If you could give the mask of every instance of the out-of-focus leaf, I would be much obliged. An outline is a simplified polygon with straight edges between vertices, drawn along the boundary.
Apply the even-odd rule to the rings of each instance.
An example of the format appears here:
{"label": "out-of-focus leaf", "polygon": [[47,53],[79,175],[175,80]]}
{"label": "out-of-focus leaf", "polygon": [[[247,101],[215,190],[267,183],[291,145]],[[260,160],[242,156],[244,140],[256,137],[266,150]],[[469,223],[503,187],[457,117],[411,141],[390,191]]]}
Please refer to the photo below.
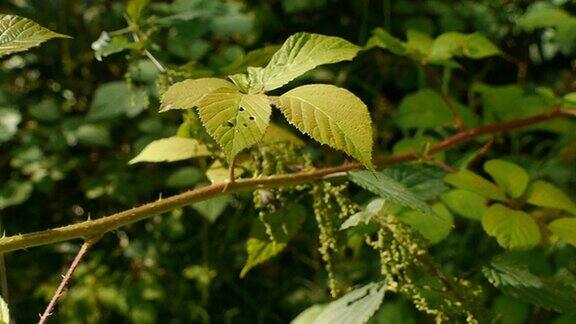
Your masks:
{"label": "out-of-focus leaf", "polygon": [[[131,90],[124,81],[118,81],[114,82],[106,83],[97,88],[87,116],[87,119],[91,121],[107,119],[125,115],[133,117],[142,111],[147,101],[147,94],[145,90],[137,88]],[[133,98],[135,102],[131,102]]]}
{"label": "out-of-focus leaf", "polygon": [[291,143],[297,147],[301,147],[305,145],[305,142],[289,130],[283,127],[277,125],[272,122],[267,129],[262,139],[262,143],[267,144],[280,143],[284,142],[285,143]]}
{"label": "out-of-focus leaf", "polygon": [[91,44],[91,47],[97,60],[102,61],[102,59],[109,56],[113,54],[119,53],[126,50],[139,48],[139,43],[133,42],[129,40],[123,35],[115,36],[111,36],[105,31],[103,31],[98,39]]}
{"label": "out-of-focus leaf", "polygon": [[373,36],[369,39],[366,48],[377,47],[388,50],[397,55],[406,55],[407,51],[405,44],[400,40],[396,38],[391,35],[385,30],[381,28],[376,28],[373,32]]}
{"label": "out-of-focus leaf", "polygon": [[241,272],[240,277],[244,277],[252,268],[260,264],[277,255],[284,250],[288,243],[299,230],[306,217],[306,210],[300,205],[296,204],[292,204],[284,207],[275,212],[265,214],[262,220],[254,220],[250,236],[246,244],[246,248],[248,253],[248,258]]}
{"label": "out-of-focus leaf", "polygon": [[21,115],[19,111],[15,109],[9,108],[0,108],[0,143],[5,142],[9,140],[16,134],[18,125],[21,120]]}
{"label": "out-of-focus leaf", "polygon": [[205,178],[203,173],[200,169],[193,167],[183,167],[176,170],[167,177],[166,182],[166,186],[176,188],[191,187],[199,182]]}
{"label": "out-of-focus leaf", "polygon": [[26,201],[29,197],[32,192],[33,188],[32,184],[29,182],[24,182],[10,181],[3,184],[0,188],[0,210],[4,209],[11,206],[18,205]]}
{"label": "out-of-focus leaf", "polygon": [[248,52],[247,54],[240,57],[227,66],[221,69],[222,73],[227,74],[233,74],[245,72],[248,67],[259,67],[267,65],[271,59],[274,54],[279,50],[280,46],[278,45],[271,45],[265,47]]}
{"label": "out-of-focus leaf", "polygon": [[53,32],[43,27],[29,19],[13,15],[0,14],[0,57],[10,54],[27,50],[28,49],[39,45],[44,42],[53,38],[71,38],[68,36]]}
{"label": "out-of-focus leaf", "polygon": [[501,295],[495,299],[491,310],[493,318],[498,319],[498,323],[507,324],[521,324],[525,323],[529,316],[529,312],[530,310],[527,304],[522,302],[517,299],[505,295]]}
{"label": "out-of-focus leaf", "polygon": [[552,184],[544,181],[539,180],[531,184],[528,190],[527,195],[526,202],[536,206],[560,209],[567,211],[576,216],[576,203],[570,199],[570,198],[564,191]]}
{"label": "out-of-focus leaf", "polygon": [[569,218],[563,218],[557,219],[548,224],[548,227],[552,233],[560,239],[560,240],[570,244],[576,246],[576,217],[571,217]]}
{"label": "out-of-focus leaf", "polygon": [[10,322],[10,314],[8,305],[2,297],[0,297],[0,324],[9,324]]}
{"label": "out-of-focus leaf", "polygon": [[194,209],[210,222],[212,223],[216,221],[219,216],[224,212],[230,201],[230,197],[227,195],[222,195],[213,198],[198,202],[193,204],[192,207]]}
{"label": "out-of-focus leaf", "polygon": [[188,159],[194,157],[210,156],[211,154],[205,145],[201,144],[197,140],[189,138],[173,137],[161,139],[152,142],[145,147],[137,156],[130,160],[129,164],[132,164],[140,162],[170,162]]}
{"label": "out-of-focus leaf", "polygon": [[[398,111],[395,117],[398,124],[402,129],[423,128],[428,128],[445,127],[454,125],[454,116],[450,109],[439,94],[435,91],[431,89],[422,89],[417,92],[404,97],[399,106]],[[451,99],[453,105],[458,111],[462,117],[466,125],[474,127],[477,123],[477,117],[472,113],[470,109]],[[418,115],[418,119],[413,117]]]}

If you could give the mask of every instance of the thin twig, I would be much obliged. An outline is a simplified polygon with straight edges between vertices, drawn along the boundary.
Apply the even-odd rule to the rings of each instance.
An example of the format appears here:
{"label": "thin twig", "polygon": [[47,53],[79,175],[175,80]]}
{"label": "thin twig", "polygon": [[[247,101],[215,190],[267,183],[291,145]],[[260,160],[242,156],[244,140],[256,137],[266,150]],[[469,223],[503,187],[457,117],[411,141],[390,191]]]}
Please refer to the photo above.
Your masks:
{"label": "thin twig", "polygon": [[[62,227],[36,232],[16,235],[0,238],[0,252],[6,252],[76,239],[97,236],[124,226],[179,208],[224,194],[222,189],[227,186],[226,194],[249,190],[284,187],[319,181],[329,175],[363,169],[363,165],[359,163],[350,163],[337,166],[281,175],[244,179],[238,179],[233,183],[219,183],[202,187],[146,204],[108,216]],[[489,134],[499,134],[527,126],[540,123],[561,117],[576,116],[576,111],[553,109],[544,113],[527,118],[480,126],[459,132],[432,146],[428,152],[434,154],[446,150],[476,137]],[[420,157],[414,153],[408,153],[380,158],[375,160],[375,164],[381,167],[416,160]]]}
{"label": "thin twig", "polygon": [[86,241],[82,245],[65,275],[63,276],[61,282],[49,303],[44,312],[40,317],[38,324],[44,324],[52,314],[55,307],[63,294],[64,291],[70,282],[73,274],[80,263],[82,259],[88,250],[98,239],[91,239]]}

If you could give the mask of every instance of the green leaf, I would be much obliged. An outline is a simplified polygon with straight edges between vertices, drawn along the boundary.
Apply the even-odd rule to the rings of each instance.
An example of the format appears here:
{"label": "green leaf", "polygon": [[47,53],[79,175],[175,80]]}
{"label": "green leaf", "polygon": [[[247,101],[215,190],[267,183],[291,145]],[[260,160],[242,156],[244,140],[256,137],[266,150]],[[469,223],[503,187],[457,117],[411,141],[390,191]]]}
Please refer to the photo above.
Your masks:
{"label": "green leaf", "polygon": [[126,13],[133,23],[138,23],[144,10],[148,5],[150,1],[151,0],[129,0],[126,6]]}
{"label": "green leaf", "polygon": [[305,219],[306,211],[301,205],[295,204],[286,206],[278,211],[263,215],[263,221],[256,220],[253,224],[250,236],[246,244],[246,248],[248,253],[248,258],[241,272],[240,277],[244,277],[252,268],[266,261],[282,252],[293,237],[297,233]]}
{"label": "green leaf", "polygon": [[9,309],[8,305],[2,297],[0,297],[0,324],[9,324],[10,322],[10,316]]}
{"label": "green leaf", "polygon": [[378,47],[383,49],[387,49],[391,52],[397,55],[401,56],[406,54],[407,50],[405,44],[400,40],[396,38],[391,35],[385,30],[381,28],[376,28],[373,32],[373,36],[369,39],[366,48]]}
{"label": "green leaf", "polygon": [[0,108],[0,143],[8,141],[13,138],[16,133],[18,128],[18,124],[20,123],[22,118],[20,113],[18,110],[10,108]]}
{"label": "green leaf", "polygon": [[498,323],[505,324],[524,324],[528,320],[530,313],[530,309],[527,304],[522,302],[515,298],[510,297],[505,295],[500,295],[494,300],[491,311],[493,319],[498,319]]}
{"label": "green leaf", "polygon": [[271,45],[259,49],[253,50],[242,56],[237,58],[236,60],[227,66],[221,69],[222,73],[230,75],[231,74],[241,73],[245,71],[249,67],[258,67],[263,66],[269,63],[273,55],[280,49],[280,45]]}
{"label": "green leaf", "polygon": [[461,170],[456,173],[449,174],[445,177],[444,181],[458,188],[470,191],[480,195],[481,196],[487,198],[504,202],[507,200],[503,190],[491,182],[476,174],[468,170]]}
{"label": "green leaf", "polygon": [[455,189],[442,194],[442,200],[450,210],[459,215],[474,220],[481,220],[483,214],[488,207],[488,200],[485,198],[473,192],[460,189]]}
{"label": "green leaf", "polygon": [[[439,141],[434,138],[430,136],[422,135],[413,138],[409,137],[405,137],[400,140],[394,145],[393,150],[393,155],[410,154],[422,154],[426,153],[427,149]],[[445,158],[445,152],[439,152],[433,155],[437,160],[443,161]]]}
{"label": "green leaf", "polygon": [[439,195],[449,189],[444,183],[443,179],[447,173],[440,168],[426,163],[410,163],[384,168],[379,172],[399,182],[411,191],[418,198],[422,200],[426,200],[437,197]]}
{"label": "green leaf", "polygon": [[500,256],[494,259],[489,266],[483,268],[483,272],[488,281],[501,290],[506,294],[518,299],[544,308],[562,312],[569,312],[573,310],[576,302],[576,285],[573,284],[573,278],[558,275],[553,277],[539,277],[530,272],[527,266],[518,262],[515,258],[505,257]]}
{"label": "green leaf", "polygon": [[417,324],[417,321],[415,319],[416,313],[412,309],[409,304],[401,299],[397,299],[393,300],[387,300],[386,303],[382,304],[380,308],[368,323],[373,324]]}
{"label": "green leaf", "polygon": [[129,40],[123,35],[115,36],[111,37],[106,31],[103,31],[97,40],[92,43],[91,47],[94,51],[94,55],[99,62],[103,60],[101,59],[109,56],[113,54],[119,53],[126,50],[139,48],[140,44],[137,42],[133,42]]}
{"label": "green leaf", "polygon": [[0,211],[6,208],[11,206],[18,205],[26,201],[30,196],[32,192],[33,188],[32,184],[29,182],[25,182],[7,181],[9,182],[4,182],[0,188]]}
{"label": "green leaf", "polygon": [[191,138],[170,137],[168,138],[156,140],[147,145],[136,157],[129,161],[129,164],[133,164],[141,162],[170,162],[183,160],[195,157],[210,156],[210,153],[206,146]]}
{"label": "green leaf", "polygon": [[27,50],[28,49],[39,45],[44,42],[53,38],[71,38],[68,36],[53,32],[43,27],[29,19],[17,16],[11,15],[0,14],[0,57],[10,54]]}
{"label": "green leaf", "polygon": [[484,164],[484,170],[493,178],[495,182],[509,194],[513,198],[519,198],[524,192],[530,179],[526,171],[521,167],[513,163],[502,160],[493,159],[488,161]]}
{"label": "green leaf", "polygon": [[309,33],[296,33],[288,38],[282,46],[274,55],[269,63],[264,70],[264,91],[269,91],[280,87],[308,71],[320,65],[334,63],[353,59],[361,48],[341,38]]}
{"label": "green leaf", "polygon": [[517,22],[519,26],[528,31],[538,28],[559,27],[566,25],[576,24],[576,17],[570,14],[566,11],[562,9],[554,7],[541,7],[537,8],[534,8],[530,10],[523,16]]}
{"label": "green leaf", "polygon": [[303,147],[306,143],[294,134],[287,129],[283,127],[277,125],[271,122],[266,131],[262,140],[262,144],[286,143],[290,143],[297,147]]}
{"label": "green leaf", "polygon": [[576,246],[576,218],[572,217],[570,218],[563,218],[557,219],[548,224],[548,227],[552,233],[556,236],[561,240],[574,246]]}
{"label": "green leaf", "polygon": [[309,135],[314,139],[321,143],[343,151],[362,162],[367,168],[372,169],[372,147],[373,143],[371,119],[366,105],[352,93],[344,89],[329,85],[308,85],[296,88],[280,96],[278,107],[287,119],[302,132]]}
{"label": "green leaf", "polygon": [[550,183],[540,180],[535,182],[529,187],[527,195],[526,202],[536,206],[554,208],[564,210],[576,216],[576,203],[574,203],[564,191]]}
{"label": "green leaf", "polygon": [[369,224],[373,217],[377,215],[383,207],[385,203],[385,199],[379,198],[373,200],[367,205],[365,210],[356,213],[352,215],[342,223],[339,230],[342,230],[353,227],[363,224]]}
{"label": "green leaf", "polygon": [[432,206],[432,209],[436,217],[430,217],[430,215],[414,210],[409,210],[402,213],[396,217],[401,221],[409,225],[421,234],[425,238],[430,241],[430,243],[435,244],[445,239],[449,234],[454,226],[453,221],[453,217],[449,210],[441,203],[437,203]]}
{"label": "green leaf", "polygon": [[381,282],[374,282],[352,291],[327,305],[320,315],[311,323],[316,324],[323,324],[327,323],[334,324],[364,324],[369,320],[380,307],[385,295],[386,289],[385,283]]}
{"label": "green leaf", "polygon": [[[147,100],[147,94],[145,90],[141,88],[129,89],[128,85],[123,81],[118,81],[114,82],[106,83],[97,88],[87,116],[87,120],[94,121],[118,117],[124,115],[131,117],[138,115],[145,108]],[[133,103],[132,98],[135,99]]]}
{"label": "green leaf", "polygon": [[[421,128],[428,128],[445,127],[454,125],[454,118],[453,114],[439,93],[431,89],[422,89],[417,92],[404,97],[399,106],[395,117],[399,127],[404,129]],[[477,117],[473,114],[469,108],[451,99],[453,106],[457,109],[464,120],[465,124],[469,126],[474,126],[477,122]],[[418,119],[413,117],[418,115]]]}
{"label": "green leaf", "polygon": [[235,89],[235,85],[223,79],[215,78],[201,78],[199,79],[188,79],[174,84],[168,88],[161,98],[161,103],[160,112],[163,112],[174,109],[191,109],[198,106],[199,102],[204,96],[213,91],[220,88],[224,88]]}
{"label": "green leaf", "polygon": [[419,60],[421,59],[429,53],[433,43],[433,39],[428,35],[424,33],[420,32],[416,30],[407,30],[407,38],[406,47],[409,53],[414,57]]}
{"label": "green leaf", "polygon": [[198,105],[198,109],[200,117],[208,132],[222,148],[229,162],[231,162],[238,153],[245,149],[250,147],[261,140],[269,124],[271,112],[271,107],[267,96],[260,94],[243,94],[236,90],[227,88],[220,88],[208,94],[201,99]]}
{"label": "green leaf", "polygon": [[441,35],[435,39],[432,45],[428,59],[432,62],[449,60],[455,56],[465,56],[474,59],[479,59],[500,54],[500,50],[490,41],[482,35],[477,33],[471,34],[464,34],[457,32],[448,32]]}
{"label": "green leaf", "polygon": [[191,187],[199,182],[204,179],[204,172],[196,167],[183,167],[176,170],[168,176],[165,182],[167,187],[176,188],[180,188]]}
{"label": "green leaf", "polygon": [[524,212],[510,209],[500,204],[495,204],[486,210],[482,218],[482,223],[483,227],[488,234],[495,237],[500,245],[508,249],[520,249],[529,248],[538,245],[541,239],[540,229],[537,224],[530,215]]}
{"label": "green leaf", "polygon": [[424,201],[420,199],[404,185],[400,182],[382,172],[360,171],[348,172],[350,180],[367,190],[382,197],[405,207],[415,209],[428,214],[432,213],[431,208]]}
{"label": "green leaf", "polygon": [[213,198],[202,201],[192,204],[192,208],[202,215],[203,217],[211,223],[214,223],[220,215],[224,212],[230,201],[230,197],[227,195],[222,195]]}

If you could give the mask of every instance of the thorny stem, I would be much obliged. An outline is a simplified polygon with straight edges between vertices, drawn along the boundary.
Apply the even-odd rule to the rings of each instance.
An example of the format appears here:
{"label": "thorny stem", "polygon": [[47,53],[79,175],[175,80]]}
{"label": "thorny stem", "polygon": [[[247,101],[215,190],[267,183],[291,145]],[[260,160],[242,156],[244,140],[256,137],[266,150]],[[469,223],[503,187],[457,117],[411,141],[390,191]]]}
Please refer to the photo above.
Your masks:
{"label": "thorny stem", "polygon": [[[192,190],[127,210],[108,216],[79,223],[42,231],[16,235],[0,238],[0,253],[77,239],[98,236],[124,226],[179,208],[201,201],[221,195],[226,187],[226,193],[233,193],[245,190],[250,190],[283,187],[318,181],[339,173],[363,169],[363,165],[359,163],[348,163],[338,166],[330,167],[295,173],[248,179],[238,179],[232,183],[227,182],[214,184]],[[432,146],[429,151],[431,155],[448,149],[476,137],[489,134],[499,134],[523,127],[558,118],[571,116],[576,118],[576,109],[565,110],[557,109],[552,109],[547,112],[527,118],[485,125],[461,131]],[[417,160],[419,156],[414,153],[410,153],[379,158],[374,162],[378,166],[387,166],[404,162]]]}
{"label": "thorny stem", "polygon": [[81,247],[70,266],[65,275],[62,276],[62,280],[56,291],[42,315],[40,317],[38,324],[42,324],[46,323],[48,319],[52,314],[55,307],[63,294],[64,291],[70,282],[73,274],[84,256],[87,252],[90,247],[97,241],[99,237],[97,238],[89,239],[84,242]]}

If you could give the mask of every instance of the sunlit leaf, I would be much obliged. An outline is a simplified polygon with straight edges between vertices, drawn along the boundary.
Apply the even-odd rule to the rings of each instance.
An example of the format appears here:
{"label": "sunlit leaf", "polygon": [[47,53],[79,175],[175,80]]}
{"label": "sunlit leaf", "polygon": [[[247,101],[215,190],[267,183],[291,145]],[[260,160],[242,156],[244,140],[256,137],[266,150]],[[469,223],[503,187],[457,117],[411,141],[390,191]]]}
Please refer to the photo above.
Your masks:
{"label": "sunlit leaf", "polygon": [[198,105],[198,109],[200,117],[209,134],[213,137],[223,150],[229,162],[231,162],[237,154],[243,150],[252,146],[262,139],[270,120],[271,108],[268,97],[262,94],[243,94],[236,90],[227,88],[220,88],[208,94],[201,99]]}
{"label": "sunlit leaf", "polygon": [[319,65],[334,63],[353,59],[361,48],[341,38],[309,33],[298,33],[289,37],[278,51],[274,55],[269,63],[264,70],[264,92],[278,88]]}
{"label": "sunlit leaf", "polygon": [[330,85],[308,85],[296,88],[280,96],[278,107],[287,119],[302,132],[321,143],[343,151],[362,162],[368,168],[372,168],[372,148],[373,142],[371,120],[367,107],[360,99],[347,90]]}
{"label": "sunlit leaf", "polygon": [[210,92],[220,88],[227,88],[232,89],[236,88],[233,84],[223,79],[215,78],[201,78],[199,79],[188,79],[171,85],[161,97],[161,103],[160,112],[163,112],[174,109],[190,109],[196,107],[201,99]]}
{"label": "sunlit leaf", "polygon": [[11,15],[0,14],[0,57],[10,54],[27,50],[28,49],[39,45],[44,42],[53,38],[69,38],[69,36],[53,32],[43,27],[29,19],[17,16]]}
{"label": "sunlit leaf", "polygon": [[211,154],[205,146],[194,139],[177,137],[171,137],[167,138],[161,139],[152,142],[145,147],[140,153],[128,163],[131,164],[142,162],[170,162],[188,159],[195,157],[210,156]]}

